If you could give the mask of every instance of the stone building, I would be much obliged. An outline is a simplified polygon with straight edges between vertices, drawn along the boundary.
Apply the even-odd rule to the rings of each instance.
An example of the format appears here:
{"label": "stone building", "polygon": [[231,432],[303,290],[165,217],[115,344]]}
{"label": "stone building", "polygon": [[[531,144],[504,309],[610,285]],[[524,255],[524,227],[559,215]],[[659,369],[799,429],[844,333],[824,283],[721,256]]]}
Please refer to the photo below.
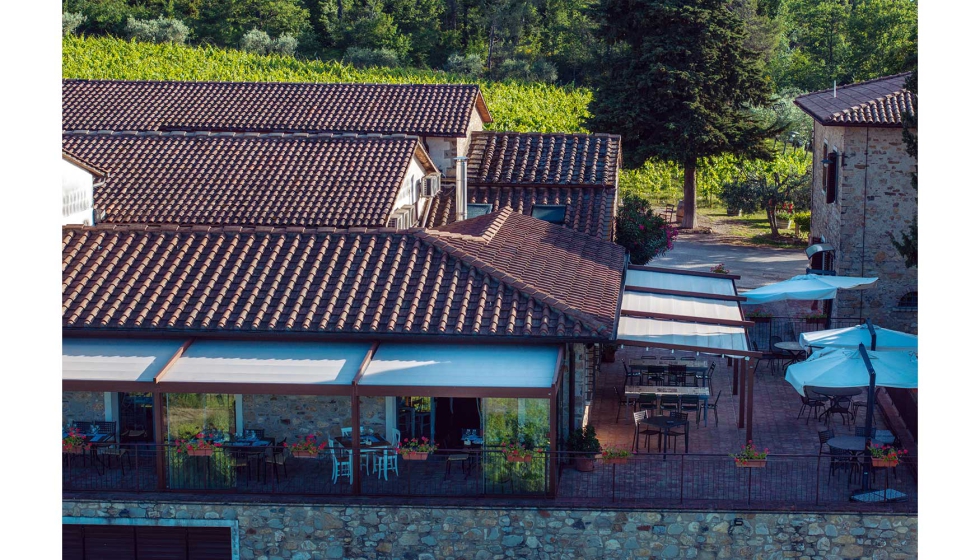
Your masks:
{"label": "stone building", "polygon": [[797,98],[795,103],[814,119],[813,148],[814,156],[812,194],[812,244],[824,244],[811,257],[811,269],[831,271],[843,276],[878,277],[879,281],[875,289],[841,292],[834,304],[831,316],[842,318],[871,318],[877,324],[898,330],[915,332],[917,325],[917,267],[907,268],[903,258],[891,243],[891,236],[899,237],[912,224],[917,212],[917,194],[912,182],[917,163],[907,152],[902,136],[902,115],[916,112],[916,97],[905,89],[906,73],[808,94]]}

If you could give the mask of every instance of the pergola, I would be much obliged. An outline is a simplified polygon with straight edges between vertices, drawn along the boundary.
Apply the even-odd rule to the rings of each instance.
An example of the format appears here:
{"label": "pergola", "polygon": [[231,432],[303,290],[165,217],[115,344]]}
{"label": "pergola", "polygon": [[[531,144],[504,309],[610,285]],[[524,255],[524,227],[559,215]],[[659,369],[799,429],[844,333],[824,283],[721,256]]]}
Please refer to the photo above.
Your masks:
{"label": "pergola", "polygon": [[752,419],[755,370],[761,353],[751,349],[746,328],[755,323],[745,320],[740,304],[746,299],[738,295],[734,282],[740,276],[644,266],[629,265],[626,272],[617,325],[616,341],[623,345],[659,348],[725,356],[732,359],[734,366],[732,393],[739,396],[738,428],[745,428],[747,441],[752,439]]}
{"label": "pergola", "polygon": [[[211,339],[64,338],[62,391],[129,392],[148,392],[153,395],[154,441],[163,443],[163,395],[167,393],[206,393],[349,396],[351,400],[352,441],[360,440],[360,397],[416,396],[471,398],[536,398],[549,400],[551,451],[557,451],[558,388],[562,382],[563,344],[483,344],[440,342],[388,342],[233,340]],[[355,494],[361,491],[360,469],[352,469],[352,483]],[[165,479],[163,455],[158,453],[156,469],[161,485]],[[552,453],[549,463],[552,485],[557,471],[557,455]],[[353,464],[359,464],[360,449],[353,445]]]}

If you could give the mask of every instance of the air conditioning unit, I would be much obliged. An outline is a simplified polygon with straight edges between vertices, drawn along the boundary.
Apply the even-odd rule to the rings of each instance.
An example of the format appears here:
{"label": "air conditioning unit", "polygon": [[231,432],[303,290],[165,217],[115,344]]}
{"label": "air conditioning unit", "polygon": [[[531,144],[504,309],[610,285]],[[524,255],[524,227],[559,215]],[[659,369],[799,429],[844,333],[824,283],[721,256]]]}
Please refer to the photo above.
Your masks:
{"label": "air conditioning unit", "polygon": [[423,196],[431,197],[436,196],[439,194],[441,187],[441,179],[439,175],[431,175],[423,178],[421,191]]}

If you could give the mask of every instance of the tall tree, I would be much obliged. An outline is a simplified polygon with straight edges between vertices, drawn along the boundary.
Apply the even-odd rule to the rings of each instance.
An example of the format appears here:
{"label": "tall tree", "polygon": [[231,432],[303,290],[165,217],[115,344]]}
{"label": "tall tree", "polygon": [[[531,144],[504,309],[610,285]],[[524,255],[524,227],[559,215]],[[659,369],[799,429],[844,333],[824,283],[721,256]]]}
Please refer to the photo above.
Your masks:
{"label": "tall tree", "polygon": [[[901,233],[901,239],[896,239],[890,232],[891,242],[899,253],[904,258],[907,269],[917,265],[917,212],[913,217],[913,221],[908,230]],[[903,112],[902,116],[903,134],[903,139],[906,145],[906,150],[909,155],[917,160],[917,102],[916,110]],[[904,87],[917,98],[917,68],[908,77]],[[912,185],[917,191],[917,173],[912,173]]]}
{"label": "tall tree", "polygon": [[591,130],[619,133],[623,138],[626,167],[634,168],[655,157],[678,162],[684,166],[684,228],[696,228],[696,165],[698,158],[733,153],[760,158],[772,157],[764,141],[774,133],[773,128],[762,125],[749,111],[749,107],[768,103],[772,94],[771,82],[765,78],[760,53],[749,50],[746,45],[744,23],[734,11],[730,0],[601,0],[598,7],[599,35],[609,48],[589,109],[592,116],[587,124]]}

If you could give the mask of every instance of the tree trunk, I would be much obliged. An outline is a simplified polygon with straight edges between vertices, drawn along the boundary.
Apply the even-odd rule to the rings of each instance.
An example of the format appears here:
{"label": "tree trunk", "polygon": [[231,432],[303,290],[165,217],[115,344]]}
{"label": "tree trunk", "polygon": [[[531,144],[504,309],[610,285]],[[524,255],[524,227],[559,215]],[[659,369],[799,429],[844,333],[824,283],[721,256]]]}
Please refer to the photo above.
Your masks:
{"label": "tree trunk", "polygon": [[697,227],[696,211],[696,159],[691,159],[684,162],[684,209],[683,207],[684,215],[682,221],[681,228],[688,229],[692,229]]}

